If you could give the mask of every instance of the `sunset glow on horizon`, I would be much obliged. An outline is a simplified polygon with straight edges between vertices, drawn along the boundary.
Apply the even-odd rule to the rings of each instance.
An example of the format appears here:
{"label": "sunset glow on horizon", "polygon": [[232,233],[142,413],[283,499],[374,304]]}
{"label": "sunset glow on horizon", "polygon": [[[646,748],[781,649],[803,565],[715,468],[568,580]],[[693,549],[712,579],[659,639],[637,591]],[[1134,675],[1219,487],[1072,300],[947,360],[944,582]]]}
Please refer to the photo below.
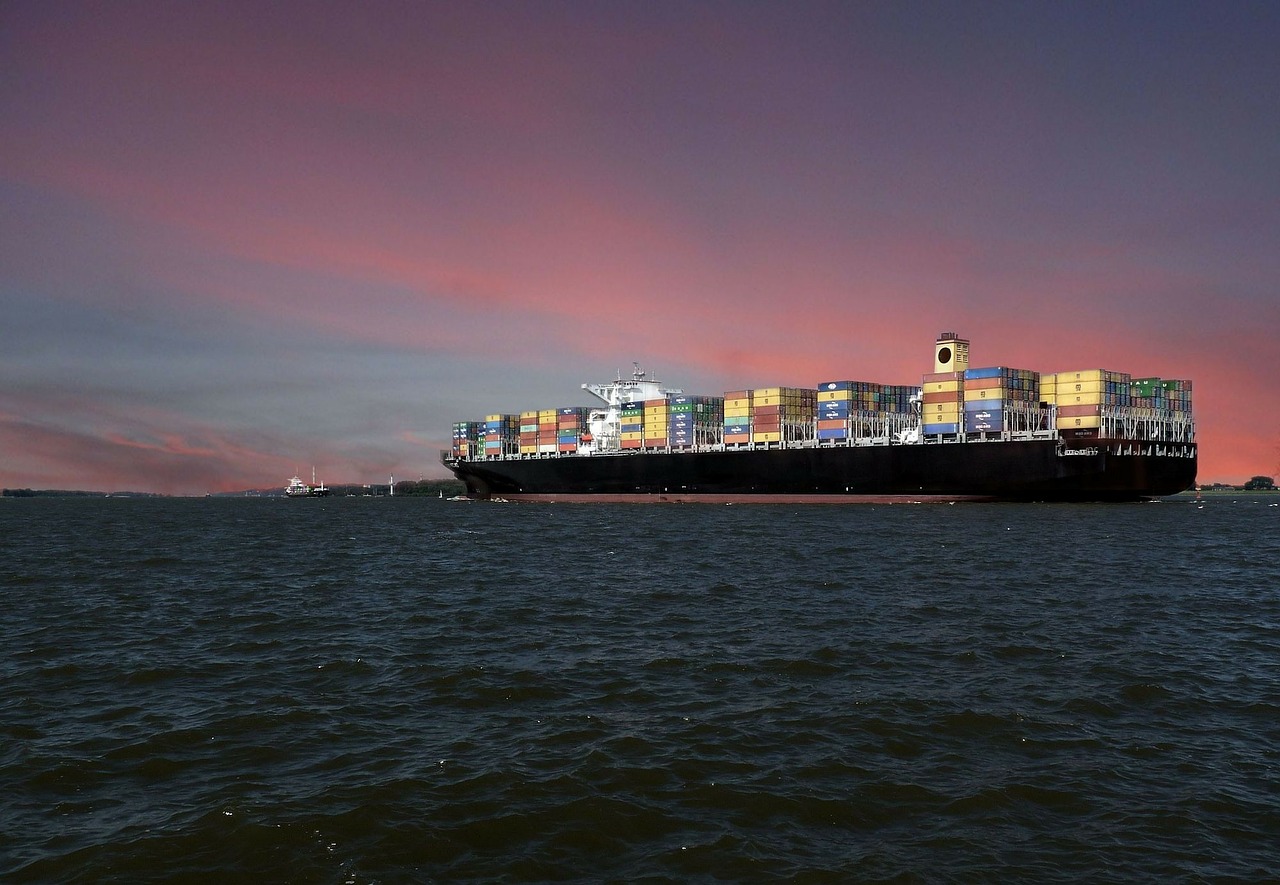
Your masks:
{"label": "sunset glow on horizon", "polygon": [[910,385],[932,369],[932,341],[945,328],[972,340],[971,364],[1053,372],[1092,367],[1193,382],[1202,482],[1241,483],[1256,474],[1280,476],[1280,290],[1280,6],[1173,2],[1161,6],[505,3],[209,4],[10,5],[0,17],[0,192],[0,373],[0,486],[199,494],[279,485],[314,465],[328,484],[446,477],[439,460],[454,423],[502,412],[591,404],[580,383],[608,380],[637,361],[665,382],[698,394],[844,378]]}

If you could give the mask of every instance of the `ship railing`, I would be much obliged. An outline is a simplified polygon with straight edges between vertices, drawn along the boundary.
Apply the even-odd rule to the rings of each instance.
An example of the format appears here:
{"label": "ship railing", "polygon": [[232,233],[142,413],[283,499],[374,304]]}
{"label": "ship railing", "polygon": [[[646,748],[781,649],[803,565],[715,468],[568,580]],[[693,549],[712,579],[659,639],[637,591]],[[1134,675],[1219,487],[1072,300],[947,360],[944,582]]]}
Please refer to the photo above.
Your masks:
{"label": "ship railing", "polygon": [[1195,424],[1191,414],[1144,407],[1122,407],[1105,407],[1101,410],[1100,435],[1106,437],[1178,443],[1195,443]]}
{"label": "ship railing", "polygon": [[[1029,406],[1011,411],[1001,431],[922,435],[913,442],[902,442],[897,435],[883,435],[884,431],[895,428],[910,429],[906,415],[880,414],[876,421],[862,424],[864,430],[878,429],[880,434],[865,433],[833,439],[791,437],[778,441],[725,444],[721,435],[710,432],[699,434],[693,444],[621,449],[598,448],[591,450],[521,452],[517,450],[461,456],[448,449],[441,449],[441,460],[493,461],[498,460],[540,460],[553,458],[654,453],[747,451],[795,448],[870,447],[906,444],[954,444],[1061,438],[1060,432],[1052,427],[1054,410]],[[1189,415],[1170,414],[1152,415],[1133,410],[1111,409],[1105,411],[1096,436],[1113,444],[1123,440],[1138,445],[1154,442],[1168,443],[1171,450],[1195,452],[1195,424]],[[1116,452],[1147,450],[1129,446]]]}

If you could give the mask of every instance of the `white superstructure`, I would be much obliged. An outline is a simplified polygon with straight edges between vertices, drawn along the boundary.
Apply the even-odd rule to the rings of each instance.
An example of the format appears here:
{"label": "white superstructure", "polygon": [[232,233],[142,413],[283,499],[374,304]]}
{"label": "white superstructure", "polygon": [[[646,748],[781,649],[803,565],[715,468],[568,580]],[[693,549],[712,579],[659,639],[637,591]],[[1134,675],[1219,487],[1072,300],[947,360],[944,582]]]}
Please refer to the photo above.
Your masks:
{"label": "white superstructure", "polygon": [[637,363],[633,363],[633,376],[629,379],[623,379],[620,372],[613,382],[606,384],[583,383],[582,388],[605,403],[608,408],[591,410],[588,417],[588,426],[591,436],[591,442],[585,442],[579,447],[578,454],[591,454],[595,452],[611,452],[620,450],[620,413],[623,403],[663,398],[669,395],[681,395],[683,390],[663,387],[660,381],[647,379],[647,374]]}

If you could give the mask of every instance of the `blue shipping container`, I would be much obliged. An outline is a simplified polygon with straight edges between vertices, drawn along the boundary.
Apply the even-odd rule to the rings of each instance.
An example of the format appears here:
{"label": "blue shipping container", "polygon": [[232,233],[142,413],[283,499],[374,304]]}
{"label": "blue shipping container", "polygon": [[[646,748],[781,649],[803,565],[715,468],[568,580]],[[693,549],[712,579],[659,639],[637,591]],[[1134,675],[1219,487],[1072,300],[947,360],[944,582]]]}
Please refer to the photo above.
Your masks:
{"label": "blue shipping container", "polygon": [[1000,432],[1003,428],[1003,414],[999,412],[984,412],[966,415],[965,426],[966,432]]}
{"label": "blue shipping container", "polygon": [[966,401],[964,407],[966,413],[982,411],[998,411],[1002,410],[1004,404],[1004,400],[977,400],[975,401]]}
{"label": "blue shipping container", "polygon": [[966,381],[972,379],[979,379],[1002,378],[1008,370],[1006,367],[987,367],[985,368],[974,368],[966,369],[964,373],[964,378]]}

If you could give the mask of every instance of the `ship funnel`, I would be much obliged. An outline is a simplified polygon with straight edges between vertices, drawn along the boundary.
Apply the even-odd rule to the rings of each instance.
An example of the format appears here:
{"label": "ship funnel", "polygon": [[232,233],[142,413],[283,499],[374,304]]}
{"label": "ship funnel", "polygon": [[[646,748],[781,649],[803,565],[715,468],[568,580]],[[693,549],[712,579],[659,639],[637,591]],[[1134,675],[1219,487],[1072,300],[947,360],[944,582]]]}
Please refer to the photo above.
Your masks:
{"label": "ship funnel", "polygon": [[960,338],[955,332],[941,332],[935,345],[935,373],[962,372],[969,367],[969,340]]}

